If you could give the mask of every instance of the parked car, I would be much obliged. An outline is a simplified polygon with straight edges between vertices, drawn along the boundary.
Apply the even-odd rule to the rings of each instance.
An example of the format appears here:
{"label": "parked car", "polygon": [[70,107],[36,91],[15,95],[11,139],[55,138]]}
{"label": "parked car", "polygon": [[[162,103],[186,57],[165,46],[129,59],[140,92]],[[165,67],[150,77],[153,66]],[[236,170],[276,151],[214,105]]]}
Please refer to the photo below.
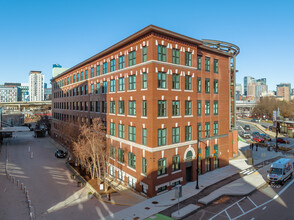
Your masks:
{"label": "parked car", "polygon": [[257,142],[258,143],[264,143],[264,139],[262,137],[256,136],[254,138],[253,136],[253,141]]}
{"label": "parked car", "polygon": [[244,127],[244,130],[250,130],[250,127],[247,123]]}
{"label": "parked car", "polygon": [[251,121],[252,122],[260,122],[260,119],[253,118]]}
{"label": "parked car", "polygon": [[271,141],[271,137],[269,135],[262,133],[261,132],[260,137],[261,137],[268,141]]}
{"label": "parked car", "polygon": [[250,133],[246,132],[242,132],[241,135],[242,137],[246,139],[250,139],[251,137]]}
{"label": "parked car", "polygon": [[267,171],[267,181],[270,185],[272,182],[277,183],[284,184],[287,179],[291,179],[293,174],[293,164],[292,164],[290,159],[286,158],[282,158],[272,163],[270,168],[271,169]]}
{"label": "parked car", "polygon": [[279,143],[282,143],[289,144],[290,142],[284,138],[277,138],[277,142]]}
{"label": "parked car", "polygon": [[255,136],[259,136],[261,134],[258,132],[253,132],[252,134]]}
{"label": "parked car", "polygon": [[63,152],[65,151],[59,149],[59,151],[58,149],[55,153],[55,156],[58,158],[65,158],[67,156],[67,152]]}

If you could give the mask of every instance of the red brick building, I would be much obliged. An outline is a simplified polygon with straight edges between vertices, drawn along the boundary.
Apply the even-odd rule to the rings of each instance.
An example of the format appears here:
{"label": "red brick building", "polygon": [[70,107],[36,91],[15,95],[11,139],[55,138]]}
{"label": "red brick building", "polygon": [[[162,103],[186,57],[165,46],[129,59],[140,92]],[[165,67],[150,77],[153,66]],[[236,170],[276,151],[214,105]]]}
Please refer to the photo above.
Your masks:
{"label": "red brick building", "polygon": [[231,61],[235,58],[232,52],[219,48],[215,48],[215,44],[198,40],[154,26],[150,25],[109,48],[78,64],[52,79],[53,91],[53,106],[52,111],[53,119],[52,133],[56,138],[60,133],[57,126],[60,121],[67,121],[71,123],[78,121],[91,123],[92,118],[101,117],[107,128],[107,142],[110,154],[109,169],[110,177],[130,187],[151,197],[171,188],[178,184],[185,184],[196,179],[197,131],[200,137],[199,150],[199,158],[200,174],[227,165],[230,157],[237,152],[237,134],[234,128],[235,101],[234,97],[235,75],[235,69]]}

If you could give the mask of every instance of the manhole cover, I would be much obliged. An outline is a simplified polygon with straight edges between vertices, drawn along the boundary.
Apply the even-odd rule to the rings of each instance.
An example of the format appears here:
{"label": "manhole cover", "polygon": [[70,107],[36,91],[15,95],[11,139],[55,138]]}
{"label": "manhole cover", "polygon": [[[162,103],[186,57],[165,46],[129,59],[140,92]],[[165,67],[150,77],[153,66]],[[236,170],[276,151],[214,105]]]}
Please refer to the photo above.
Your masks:
{"label": "manhole cover", "polygon": [[152,204],[158,204],[158,202],[157,201],[153,201]]}
{"label": "manhole cover", "polygon": [[151,209],[149,207],[145,207],[146,211],[147,210]]}

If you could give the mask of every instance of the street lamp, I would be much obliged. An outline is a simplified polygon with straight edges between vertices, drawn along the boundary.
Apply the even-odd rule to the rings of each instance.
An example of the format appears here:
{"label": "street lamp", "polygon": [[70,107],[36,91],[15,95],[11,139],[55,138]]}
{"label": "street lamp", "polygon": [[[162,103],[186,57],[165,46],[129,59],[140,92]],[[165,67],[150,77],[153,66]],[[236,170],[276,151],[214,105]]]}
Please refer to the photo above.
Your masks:
{"label": "street lamp", "polygon": [[[199,144],[200,140],[199,136],[199,132],[203,132],[203,130],[197,130],[197,156],[196,154],[197,159],[196,162],[197,160],[196,172],[197,176],[196,177],[196,189],[199,189],[199,182],[198,178],[199,174]],[[206,143],[205,143],[201,141],[203,143],[207,146]]]}

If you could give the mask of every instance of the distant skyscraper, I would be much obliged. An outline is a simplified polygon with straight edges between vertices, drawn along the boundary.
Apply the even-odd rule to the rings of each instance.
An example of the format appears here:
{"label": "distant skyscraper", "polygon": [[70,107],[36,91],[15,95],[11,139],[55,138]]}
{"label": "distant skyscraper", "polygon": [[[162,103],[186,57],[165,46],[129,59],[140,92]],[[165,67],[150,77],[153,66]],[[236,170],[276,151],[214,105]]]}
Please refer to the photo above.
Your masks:
{"label": "distant skyscraper", "polygon": [[248,86],[250,83],[254,83],[255,82],[255,78],[249,76],[245,76],[244,79],[244,95],[247,96],[248,94]]}
{"label": "distant skyscraper", "polygon": [[257,78],[256,83],[260,83],[262,85],[266,85],[266,78],[260,78],[262,79],[258,79]]}
{"label": "distant skyscraper", "polygon": [[41,71],[30,71],[29,82],[29,91],[30,101],[43,101],[44,99],[44,75],[41,74]]}
{"label": "distant skyscraper", "polygon": [[63,67],[59,64],[53,64],[52,72],[52,76],[53,78],[57,76],[68,69],[70,68],[61,68]]}
{"label": "distant skyscraper", "polygon": [[291,84],[289,83],[281,83],[277,85],[277,97],[281,97],[282,98],[286,101],[289,102],[291,99]]}

